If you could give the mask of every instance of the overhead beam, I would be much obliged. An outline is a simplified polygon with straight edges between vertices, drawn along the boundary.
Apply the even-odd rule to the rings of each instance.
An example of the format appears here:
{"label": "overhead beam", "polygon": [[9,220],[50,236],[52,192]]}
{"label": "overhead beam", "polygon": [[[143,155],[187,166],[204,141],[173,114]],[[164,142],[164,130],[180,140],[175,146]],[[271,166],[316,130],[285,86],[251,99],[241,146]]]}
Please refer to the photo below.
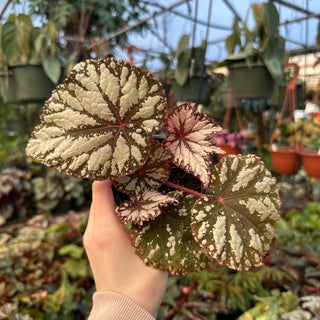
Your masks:
{"label": "overhead beam", "polygon": [[234,8],[233,5],[232,6],[228,0],[223,0],[228,7],[233,13],[233,14],[239,18],[242,23],[243,21],[241,17],[238,13]]}
{"label": "overhead beam", "polygon": [[[207,25],[211,28],[220,29],[229,31],[233,29],[228,26],[224,26],[216,24],[211,23],[207,24],[208,23],[202,20],[192,18],[192,17],[175,10],[171,9],[169,11],[176,15],[188,20],[192,21],[200,25],[207,26]],[[163,9],[164,7],[159,4],[146,2],[148,5],[156,7]],[[145,2],[144,0],[143,2]]]}
{"label": "overhead beam", "polygon": [[190,0],[181,0],[173,4],[158,11],[153,12],[152,14],[143,19],[142,19],[131,25],[124,27],[113,33],[112,33],[105,37],[105,40],[108,41],[124,33],[129,31],[153,18],[167,11],[169,11],[178,6]]}
{"label": "overhead beam", "polygon": [[302,17],[290,20],[287,20],[279,24],[281,25],[285,25],[293,23],[300,22],[307,19],[316,18],[320,18],[320,14],[312,14]]}
{"label": "overhead beam", "polygon": [[271,1],[276,2],[280,4],[288,7],[295,10],[303,13],[309,15],[314,15],[315,13],[313,12],[298,6],[288,2],[284,0],[273,0]]}
{"label": "overhead beam", "polygon": [[11,0],[7,0],[6,3],[5,3],[3,8],[2,9],[0,13],[0,19],[1,19],[7,8],[11,2]]}

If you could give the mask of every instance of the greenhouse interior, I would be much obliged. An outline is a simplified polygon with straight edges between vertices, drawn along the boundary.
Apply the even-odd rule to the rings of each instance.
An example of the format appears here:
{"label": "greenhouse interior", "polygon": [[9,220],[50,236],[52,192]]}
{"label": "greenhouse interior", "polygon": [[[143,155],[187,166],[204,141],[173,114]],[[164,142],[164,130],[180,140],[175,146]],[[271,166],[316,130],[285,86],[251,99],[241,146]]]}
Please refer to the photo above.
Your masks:
{"label": "greenhouse interior", "polygon": [[226,320],[320,320],[320,0],[106,0],[0,0],[0,319],[19,320],[89,319]]}

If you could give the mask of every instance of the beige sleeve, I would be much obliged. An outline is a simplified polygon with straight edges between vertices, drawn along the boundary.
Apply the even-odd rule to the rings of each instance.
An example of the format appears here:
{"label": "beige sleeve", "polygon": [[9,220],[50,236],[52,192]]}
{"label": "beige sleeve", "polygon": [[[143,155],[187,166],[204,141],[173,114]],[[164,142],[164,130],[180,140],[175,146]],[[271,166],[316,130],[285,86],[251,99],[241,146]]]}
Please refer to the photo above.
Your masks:
{"label": "beige sleeve", "polygon": [[156,319],[145,309],[131,298],[119,293],[110,291],[98,291],[93,294],[93,306],[90,314],[88,320],[152,320]]}

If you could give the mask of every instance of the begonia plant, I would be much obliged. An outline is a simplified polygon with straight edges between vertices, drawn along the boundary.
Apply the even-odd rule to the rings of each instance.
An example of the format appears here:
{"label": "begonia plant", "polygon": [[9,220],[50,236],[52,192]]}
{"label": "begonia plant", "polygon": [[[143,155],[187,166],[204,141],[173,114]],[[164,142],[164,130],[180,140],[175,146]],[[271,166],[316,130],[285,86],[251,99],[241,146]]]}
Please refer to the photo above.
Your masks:
{"label": "begonia plant", "polygon": [[[145,263],[174,274],[205,269],[216,263],[224,265],[236,270],[246,270],[262,264],[262,258],[267,251],[274,234],[273,226],[279,217],[280,202],[276,180],[256,155],[238,155],[225,157],[213,167],[210,155],[224,152],[214,144],[212,136],[222,129],[205,114],[196,111],[194,104],[186,103],[175,107],[168,114],[166,97],[161,83],[147,73],[125,61],[109,58],[97,60],[87,60],[79,63],[73,68],[64,82],[56,88],[44,106],[40,124],[36,127],[27,146],[27,154],[65,174],[96,180],[111,179],[118,190],[127,194],[129,199],[118,206],[116,210],[122,222],[131,224],[130,233],[133,245]],[[167,133],[163,141],[153,140],[154,136],[161,128]]]}

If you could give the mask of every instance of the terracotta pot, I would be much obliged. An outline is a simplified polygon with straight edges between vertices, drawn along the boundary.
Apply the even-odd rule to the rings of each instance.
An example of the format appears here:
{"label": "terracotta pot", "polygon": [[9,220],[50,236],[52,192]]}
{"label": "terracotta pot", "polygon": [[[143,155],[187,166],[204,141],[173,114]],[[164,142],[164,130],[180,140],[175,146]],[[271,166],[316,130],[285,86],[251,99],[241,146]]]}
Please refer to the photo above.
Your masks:
{"label": "terracotta pot", "polygon": [[302,161],[302,164],[306,172],[309,177],[318,178],[320,178],[320,154],[316,151],[308,151],[302,150],[300,153]]}
{"label": "terracotta pot", "polygon": [[271,158],[272,168],[276,173],[283,174],[293,174],[297,171],[299,166],[298,163],[299,157],[299,153],[297,148],[289,147],[278,147],[276,150],[270,149],[269,150],[271,154]]}
{"label": "terracotta pot", "polygon": [[223,144],[225,145],[219,145],[219,147],[227,153],[223,154],[218,154],[219,159],[222,159],[224,156],[229,155],[237,154],[241,154],[241,149],[237,147],[234,148],[227,144]]}

